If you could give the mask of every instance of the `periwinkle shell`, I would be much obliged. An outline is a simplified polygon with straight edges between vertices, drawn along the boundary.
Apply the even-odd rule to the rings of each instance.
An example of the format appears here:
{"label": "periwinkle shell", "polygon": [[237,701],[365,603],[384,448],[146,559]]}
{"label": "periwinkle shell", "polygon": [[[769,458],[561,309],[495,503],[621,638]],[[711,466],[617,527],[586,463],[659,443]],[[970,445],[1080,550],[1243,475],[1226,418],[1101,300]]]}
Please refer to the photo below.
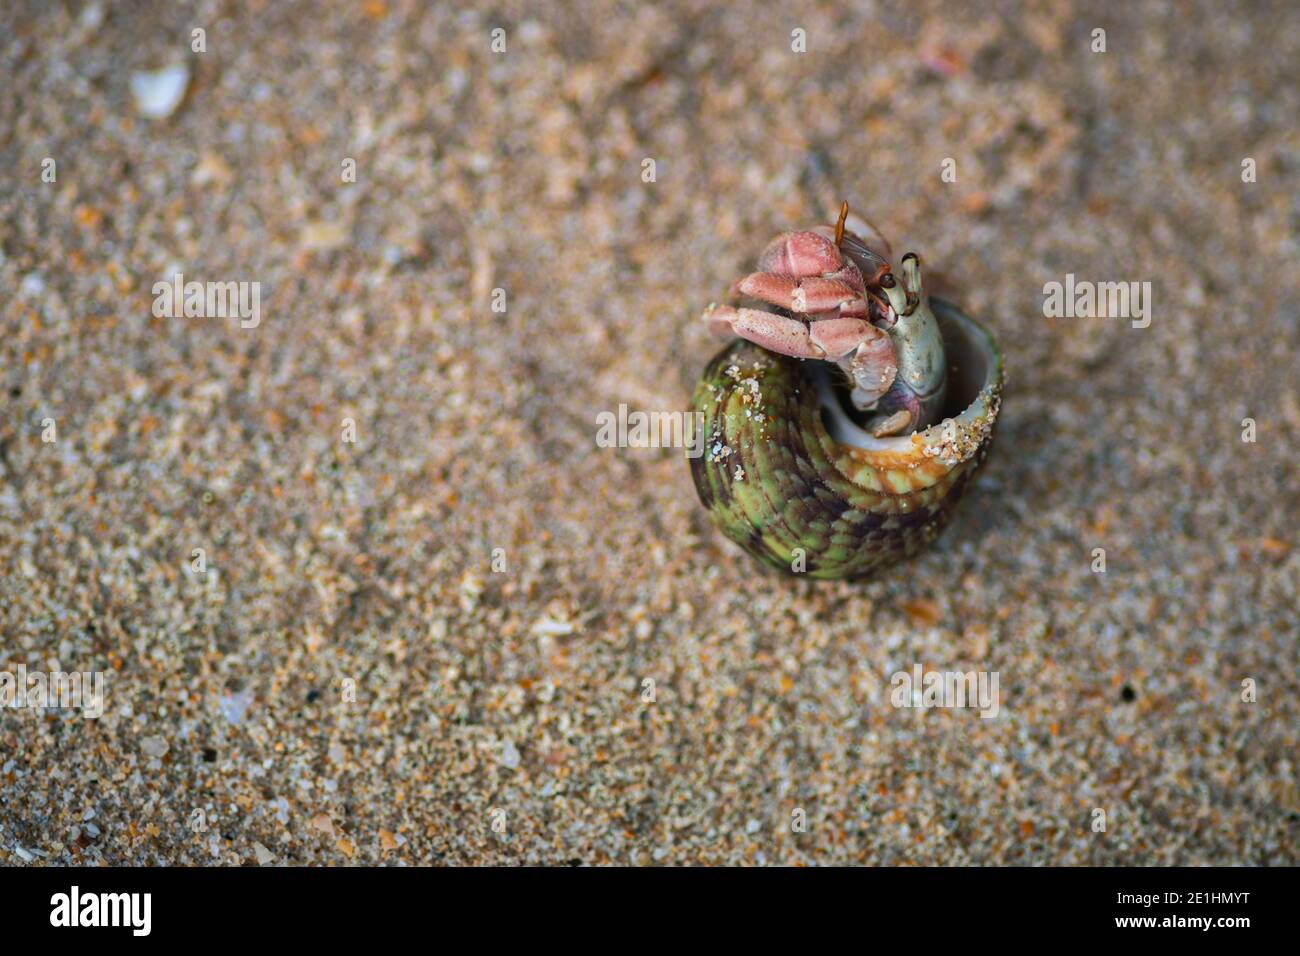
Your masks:
{"label": "periwinkle shell", "polygon": [[943,335],[950,373],[947,418],[920,433],[878,440],[855,426],[845,413],[822,363],[808,362],[772,353],[744,340],[735,341],[711,360],[694,392],[691,409],[704,415],[705,452],[690,463],[698,495],[718,528],[750,554],[776,568],[820,578],[862,578],[913,554],[937,538],[988,452],[1000,406],[1003,377],[1002,356],[989,332],[950,303],[935,299],[930,301]]}

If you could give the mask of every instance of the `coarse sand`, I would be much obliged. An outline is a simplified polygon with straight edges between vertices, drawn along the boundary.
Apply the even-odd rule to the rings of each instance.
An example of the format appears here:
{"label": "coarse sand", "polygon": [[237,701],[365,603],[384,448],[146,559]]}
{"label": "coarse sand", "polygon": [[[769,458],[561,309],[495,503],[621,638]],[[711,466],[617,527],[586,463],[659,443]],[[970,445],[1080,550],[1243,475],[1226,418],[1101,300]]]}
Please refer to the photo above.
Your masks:
{"label": "coarse sand", "polygon": [[[0,862],[8,864],[995,864],[1295,864],[1298,857],[1299,470],[1300,7],[1292,3],[1067,4],[498,2],[475,9],[415,2],[86,4],[18,0],[0,18],[0,670],[103,672],[108,684],[101,718],[73,709],[0,710]],[[597,447],[596,418],[604,410],[682,410],[716,343],[697,319],[777,232],[828,221],[847,198],[999,337],[1009,373],[993,452],[948,530],[930,551],[865,583],[816,583],[766,572],[711,527],[679,450]],[[893,675],[916,667],[998,674],[1000,711],[893,707]],[[1151,320],[1045,317],[1044,284],[1074,280],[1150,283]],[[155,282],[259,283],[259,321],[155,313]]]}

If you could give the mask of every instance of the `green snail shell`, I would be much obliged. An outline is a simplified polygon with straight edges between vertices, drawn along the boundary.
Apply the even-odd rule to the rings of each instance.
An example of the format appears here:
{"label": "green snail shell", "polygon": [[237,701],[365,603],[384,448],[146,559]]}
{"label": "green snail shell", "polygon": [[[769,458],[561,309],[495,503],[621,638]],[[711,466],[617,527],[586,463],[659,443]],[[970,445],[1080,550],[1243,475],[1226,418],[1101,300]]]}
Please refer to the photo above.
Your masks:
{"label": "green snail shell", "polygon": [[915,553],[938,535],[989,449],[1000,404],[1003,376],[1002,356],[990,333],[952,304],[932,298],[949,364],[949,393],[945,420],[917,434],[878,439],[852,424],[823,365],[775,354],[745,340],[736,340],[711,360],[693,394],[692,410],[704,416],[704,453],[690,461],[698,495],[718,528],[750,554],[776,568],[820,578],[853,578],[867,575]]}

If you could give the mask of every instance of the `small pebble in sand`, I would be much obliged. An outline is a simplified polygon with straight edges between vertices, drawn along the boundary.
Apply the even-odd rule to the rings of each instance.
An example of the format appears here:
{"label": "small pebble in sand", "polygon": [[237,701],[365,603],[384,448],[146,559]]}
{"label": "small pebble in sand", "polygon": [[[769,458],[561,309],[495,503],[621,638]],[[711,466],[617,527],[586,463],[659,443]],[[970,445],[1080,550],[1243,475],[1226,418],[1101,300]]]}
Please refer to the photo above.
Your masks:
{"label": "small pebble in sand", "polygon": [[532,626],[532,633],[539,636],[565,636],[573,633],[574,629],[571,623],[563,621],[559,621],[549,617],[543,617]]}
{"label": "small pebble in sand", "polygon": [[224,696],[219,701],[220,711],[228,722],[234,725],[240,725],[252,701],[251,695],[246,691]]}
{"label": "small pebble in sand", "polygon": [[500,759],[500,763],[507,768],[514,769],[518,767],[520,763],[520,752],[512,741],[507,741],[503,744]]}
{"label": "small pebble in sand", "polygon": [[130,82],[132,94],[139,112],[150,119],[165,119],[173,113],[184,98],[190,79],[190,68],[182,62],[151,72],[142,71],[132,74]]}
{"label": "small pebble in sand", "polygon": [[32,299],[38,297],[43,294],[45,287],[45,281],[42,275],[37,272],[26,274],[21,281],[20,290],[24,298]]}

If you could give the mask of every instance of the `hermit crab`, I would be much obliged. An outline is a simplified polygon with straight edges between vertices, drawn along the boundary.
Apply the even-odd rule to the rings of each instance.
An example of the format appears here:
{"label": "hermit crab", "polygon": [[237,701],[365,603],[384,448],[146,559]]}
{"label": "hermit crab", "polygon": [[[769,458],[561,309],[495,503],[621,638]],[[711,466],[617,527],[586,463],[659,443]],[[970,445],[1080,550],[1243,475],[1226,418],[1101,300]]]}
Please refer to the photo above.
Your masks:
{"label": "hermit crab", "polygon": [[889,242],[843,204],[836,224],[780,234],[763,250],[755,270],[731,287],[738,305],[711,304],[701,317],[715,334],[738,338],[710,361],[693,395],[693,410],[703,417],[706,448],[690,462],[697,493],[719,528],[752,555],[775,567],[825,578],[862,577],[910,555],[936,538],[988,450],[1001,403],[1002,357],[990,333],[954,305],[928,296],[922,284],[920,257],[907,252],[894,267]]}

